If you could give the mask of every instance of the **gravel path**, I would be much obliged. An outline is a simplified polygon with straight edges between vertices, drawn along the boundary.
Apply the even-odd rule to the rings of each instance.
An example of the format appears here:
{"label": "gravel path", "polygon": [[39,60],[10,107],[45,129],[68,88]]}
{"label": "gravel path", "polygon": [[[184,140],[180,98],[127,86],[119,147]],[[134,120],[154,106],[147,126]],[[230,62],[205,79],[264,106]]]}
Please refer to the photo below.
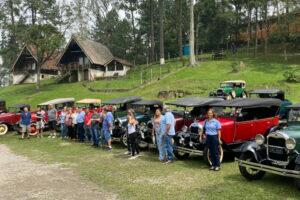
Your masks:
{"label": "gravel path", "polygon": [[25,157],[16,155],[9,150],[5,145],[0,145],[0,199],[11,200],[23,200],[32,199],[45,200],[43,199],[52,200],[83,200],[92,199],[94,200],[99,199],[103,200],[108,199],[117,199],[117,196],[100,188],[94,183],[83,179],[74,173],[72,170],[64,168],[58,165],[47,165],[32,161]]}

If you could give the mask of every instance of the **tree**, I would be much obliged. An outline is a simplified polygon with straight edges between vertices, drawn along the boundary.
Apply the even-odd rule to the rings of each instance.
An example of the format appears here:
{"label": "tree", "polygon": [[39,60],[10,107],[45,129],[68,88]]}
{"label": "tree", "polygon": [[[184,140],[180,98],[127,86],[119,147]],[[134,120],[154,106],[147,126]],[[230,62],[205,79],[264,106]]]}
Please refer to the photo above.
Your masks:
{"label": "tree", "polygon": [[183,18],[182,13],[182,0],[176,0],[177,11],[178,17],[178,24],[177,22],[178,26],[177,28],[178,34],[178,48],[179,46],[178,53],[181,61],[182,59],[183,61],[183,55],[182,48],[183,44],[182,42],[183,38],[182,31],[182,16]]}
{"label": "tree", "polygon": [[195,53],[194,49],[195,45],[194,30],[194,0],[190,0],[190,36],[189,41],[190,51],[189,62],[190,66],[195,66],[196,64]]}
{"label": "tree", "polygon": [[164,16],[165,18],[164,14],[165,10],[164,5],[164,0],[159,0],[159,28],[160,32],[159,36],[160,40],[160,65],[164,65],[165,64],[164,51]]}

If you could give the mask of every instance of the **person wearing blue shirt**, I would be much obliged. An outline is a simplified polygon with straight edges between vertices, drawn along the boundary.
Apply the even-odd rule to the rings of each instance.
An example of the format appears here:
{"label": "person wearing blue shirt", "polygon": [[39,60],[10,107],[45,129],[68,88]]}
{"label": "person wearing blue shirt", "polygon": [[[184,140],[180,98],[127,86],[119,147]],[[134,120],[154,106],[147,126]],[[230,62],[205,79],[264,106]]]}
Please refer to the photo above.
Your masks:
{"label": "person wearing blue shirt", "polygon": [[24,107],[24,108],[21,114],[20,124],[21,128],[22,135],[21,138],[24,139],[25,135],[26,134],[27,134],[27,138],[31,137],[30,136],[29,133],[30,135],[30,129],[31,117],[31,113],[29,112],[27,107]]}
{"label": "person wearing blue shirt", "polygon": [[109,107],[105,106],[103,110],[103,115],[104,117],[102,125],[102,133],[105,140],[108,146],[108,150],[112,150],[111,139],[113,124],[114,119],[113,115],[110,111]]}
{"label": "person wearing blue shirt", "polygon": [[67,107],[64,107],[60,114],[59,118],[61,127],[61,139],[66,139],[67,137],[67,130],[66,121],[67,111]]}
{"label": "person wearing blue shirt", "polygon": [[77,112],[78,113],[76,117],[77,129],[78,136],[79,142],[84,142],[85,136],[84,125],[85,111],[84,113],[80,107]]}
{"label": "person wearing blue shirt", "polygon": [[216,119],[216,114],[213,109],[209,109],[207,113],[207,118],[204,123],[204,134],[206,134],[206,143],[208,147],[211,160],[211,165],[210,170],[219,171],[220,169],[220,164],[219,149],[219,145],[221,145],[222,144],[221,139],[221,126],[220,122]]}
{"label": "person wearing blue shirt", "polygon": [[164,136],[165,148],[167,155],[167,159],[166,163],[171,163],[174,161],[173,148],[173,144],[172,146],[173,141],[173,137],[175,134],[175,119],[173,114],[169,109],[167,106],[164,106],[165,115],[161,123],[164,131]]}

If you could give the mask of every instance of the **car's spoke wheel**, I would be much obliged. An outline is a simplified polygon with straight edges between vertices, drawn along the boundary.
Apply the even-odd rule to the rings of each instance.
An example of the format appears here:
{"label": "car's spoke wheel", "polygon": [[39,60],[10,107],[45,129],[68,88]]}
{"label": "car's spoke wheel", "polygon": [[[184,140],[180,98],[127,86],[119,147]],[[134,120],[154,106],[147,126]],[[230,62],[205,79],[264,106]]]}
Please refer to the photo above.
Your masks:
{"label": "car's spoke wheel", "polygon": [[37,131],[36,124],[32,123],[30,126],[30,131],[29,135],[33,136],[37,135],[38,132]]}
{"label": "car's spoke wheel", "polygon": [[[295,179],[295,184],[298,190],[300,190],[300,179],[298,178],[299,179]],[[300,166],[298,163],[295,167],[295,171],[300,171]]]}
{"label": "car's spoke wheel", "polygon": [[[247,179],[250,180],[257,180],[262,179],[266,172],[258,170],[250,168],[250,167],[239,166],[240,173]],[[240,157],[240,160],[242,160],[250,162],[256,162],[255,158],[249,153],[242,153]]]}
{"label": "car's spoke wheel", "polygon": [[0,135],[5,135],[8,131],[8,126],[5,124],[0,124]]}
{"label": "car's spoke wheel", "polygon": [[229,96],[226,96],[226,100],[232,100],[233,99],[231,95],[227,95]]}
{"label": "car's spoke wheel", "polygon": [[243,91],[242,98],[247,98],[247,94],[248,93],[244,92]]}
{"label": "car's spoke wheel", "polygon": [[[205,157],[203,157],[207,164],[210,166],[212,165],[211,157],[210,156],[210,152],[208,147],[206,147],[204,151],[204,155],[203,156]],[[224,151],[221,145],[219,145],[219,155],[220,163],[222,163],[224,155]]]}
{"label": "car's spoke wheel", "polygon": [[128,136],[126,133],[122,135],[120,139],[121,143],[125,146],[127,147],[128,145]]}

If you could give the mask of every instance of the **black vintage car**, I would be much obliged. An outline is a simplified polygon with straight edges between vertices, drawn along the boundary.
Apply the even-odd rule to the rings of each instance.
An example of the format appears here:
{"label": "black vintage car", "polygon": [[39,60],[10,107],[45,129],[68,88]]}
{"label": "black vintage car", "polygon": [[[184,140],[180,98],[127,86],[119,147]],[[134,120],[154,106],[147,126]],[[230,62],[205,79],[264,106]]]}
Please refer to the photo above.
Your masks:
{"label": "black vintage car", "polygon": [[122,143],[123,145],[127,146],[127,136],[126,132],[127,132],[125,124],[126,124],[127,120],[127,113],[126,111],[130,108],[132,108],[132,103],[136,102],[141,100],[141,97],[135,96],[128,96],[130,97],[125,97],[117,98],[106,101],[101,104],[105,105],[112,106],[116,107],[113,110],[114,119],[114,124],[112,137],[113,141],[118,141]]}
{"label": "black vintage car", "polygon": [[198,155],[203,156],[203,151],[205,148],[205,141],[200,141],[199,134],[199,128],[193,126],[194,120],[195,118],[199,124],[203,124],[208,109],[212,103],[216,103],[224,100],[220,98],[204,98],[192,97],[190,98],[183,98],[173,102],[168,103],[166,104],[170,105],[183,108],[183,114],[181,118],[175,114],[179,111],[173,111],[175,116],[176,122],[176,126],[177,132],[174,138],[174,152],[175,156],[179,159],[185,159],[192,155]]}
{"label": "black vintage car", "polygon": [[139,122],[138,126],[138,143],[140,148],[144,149],[151,146],[155,146],[155,142],[152,136],[152,130],[153,126],[152,121],[154,114],[157,108],[158,108],[162,109],[163,105],[163,102],[158,100],[142,100],[132,104],[133,108],[135,111],[135,116]]}
{"label": "black vintage car", "polygon": [[282,101],[280,106],[279,115],[280,119],[286,119],[287,117],[288,112],[287,111],[286,106],[292,105],[292,102],[285,98],[285,92],[281,90],[277,89],[256,89],[249,92],[250,97],[266,98],[274,98],[279,99]]}
{"label": "black vintage car", "polygon": [[247,143],[243,146],[241,155],[237,161],[238,161],[240,173],[248,180],[257,180],[263,178],[266,172],[288,177],[294,178],[296,187],[300,190],[300,104],[296,104],[291,106],[287,106],[289,112],[288,121],[286,125],[282,126],[274,127],[273,129],[267,136],[259,135],[256,136],[254,141]]}

